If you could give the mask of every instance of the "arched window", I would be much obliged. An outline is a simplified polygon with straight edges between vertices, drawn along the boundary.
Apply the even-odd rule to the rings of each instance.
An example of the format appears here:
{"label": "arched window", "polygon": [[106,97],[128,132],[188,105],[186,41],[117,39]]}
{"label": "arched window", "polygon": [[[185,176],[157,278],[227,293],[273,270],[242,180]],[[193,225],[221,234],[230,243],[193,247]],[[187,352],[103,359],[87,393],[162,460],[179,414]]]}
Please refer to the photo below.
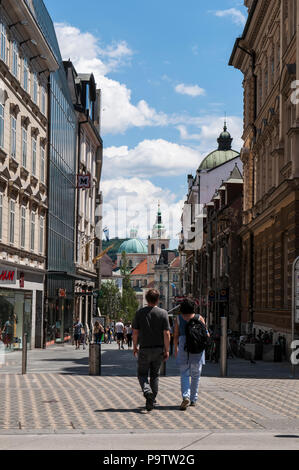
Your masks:
{"label": "arched window", "polygon": [[165,250],[165,244],[162,244],[161,249],[161,250]]}
{"label": "arched window", "polygon": [[133,263],[131,259],[129,261],[129,266],[130,268],[133,267]]}
{"label": "arched window", "polygon": [[155,250],[154,244],[152,244],[151,247],[151,254],[154,254]]}

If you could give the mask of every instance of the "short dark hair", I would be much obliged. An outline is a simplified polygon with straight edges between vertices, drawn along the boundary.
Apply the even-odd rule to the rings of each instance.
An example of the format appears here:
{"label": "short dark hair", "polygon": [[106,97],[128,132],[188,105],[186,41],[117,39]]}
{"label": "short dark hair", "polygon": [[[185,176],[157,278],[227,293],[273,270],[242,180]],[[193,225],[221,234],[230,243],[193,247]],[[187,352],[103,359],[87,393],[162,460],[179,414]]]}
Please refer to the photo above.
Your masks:
{"label": "short dark hair", "polygon": [[146,297],[146,299],[148,303],[152,304],[156,304],[158,302],[160,295],[159,291],[155,289],[151,289],[147,292]]}
{"label": "short dark hair", "polygon": [[195,303],[193,300],[189,299],[184,299],[180,306],[180,310],[182,314],[190,314],[194,313],[195,309]]}

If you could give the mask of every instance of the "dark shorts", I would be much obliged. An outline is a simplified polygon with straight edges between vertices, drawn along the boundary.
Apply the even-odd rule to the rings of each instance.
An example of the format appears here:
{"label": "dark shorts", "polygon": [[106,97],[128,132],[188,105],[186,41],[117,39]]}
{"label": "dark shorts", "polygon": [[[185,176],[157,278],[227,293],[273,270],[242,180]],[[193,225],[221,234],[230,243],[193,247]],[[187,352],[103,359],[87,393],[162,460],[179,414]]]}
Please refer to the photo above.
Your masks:
{"label": "dark shorts", "polygon": [[122,333],[116,333],[117,337],[117,340],[120,341],[124,339],[124,334]]}
{"label": "dark shorts", "polygon": [[80,340],[81,335],[79,334],[74,334],[74,340],[76,341]]}

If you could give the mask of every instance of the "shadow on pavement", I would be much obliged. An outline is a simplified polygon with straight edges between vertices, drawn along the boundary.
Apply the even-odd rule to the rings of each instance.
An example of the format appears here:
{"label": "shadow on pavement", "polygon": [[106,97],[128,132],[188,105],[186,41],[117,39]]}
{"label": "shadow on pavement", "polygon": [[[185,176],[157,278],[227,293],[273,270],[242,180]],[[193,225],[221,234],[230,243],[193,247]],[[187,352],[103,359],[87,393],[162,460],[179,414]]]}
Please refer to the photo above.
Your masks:
{"label": "shadow on pavement", "polygon": [[[31,350],[28,359],[28,371],[52,372],[69,375],[89,375],[89,349],[77,351],[68,345],[62,349],[48,347],[46,350]],[[278,363],[258,361],[251,363],[250,361],[239,358],[228,359],[227,378],[270,379],[288,379],[293,380],[291,376],[291,368],[289,363]],[[115,344],[109,345],[103,344],[101,356],[101,376],[106,377],[116,376],[123,377],[136,377],[137,373],[137,361],[133,354],[132,349],[118,350]],[[202,371],[202,376],[220,378],[220,364],[208,361]],[[174,357],[172,355],[166,363],[166,377],[175,377],[179,376],[179,370]],[[21,360],[21,355],[16,356],[13,352],[10,356],[14,361],[17,357]],[[9,368],[10,360],[7,365],[2,368],[1,372],[5,372],[5,369]],[[296,376],[297,380],[299,371],[297,367]],[[13,368],[17,371],[19,363]]]}

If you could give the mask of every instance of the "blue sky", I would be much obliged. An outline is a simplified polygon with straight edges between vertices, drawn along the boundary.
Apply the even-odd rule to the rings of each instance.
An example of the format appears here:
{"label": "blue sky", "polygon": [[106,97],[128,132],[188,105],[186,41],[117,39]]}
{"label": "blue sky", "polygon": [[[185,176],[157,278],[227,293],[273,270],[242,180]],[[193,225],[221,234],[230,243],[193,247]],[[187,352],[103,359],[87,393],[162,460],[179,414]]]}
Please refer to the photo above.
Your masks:
{"label": "blue sky", "polygon": [[[139,237],[146,237],[154,220],[157,204],[160,200],[166,226],[172,239],[178,234],[181,209],[187,189],[186,178],[189,173],[194,174],[203,157],[217,146],[216,139],[222,129],[224,116],[226,111],[229,130],[234,138],[233,147],[237,150],[241,148],[242,118],[242,74],[228,65],[235,39],[242,33],[247,13],[242,1],[232,0],[147,0],[89,0],[82,10],[82,0],[44,0],[55,25],[63,57],[72,59],[78,72],[93,72],[103,94],[102,117],[102,135],[104,143],[104,159],[102,189],[106,206],[104,213],[104,223],[110,227],[110,235],[128,236],[130,227],[134,225],[139,227]],[[118,231],[113,223],[117,204]]]}

